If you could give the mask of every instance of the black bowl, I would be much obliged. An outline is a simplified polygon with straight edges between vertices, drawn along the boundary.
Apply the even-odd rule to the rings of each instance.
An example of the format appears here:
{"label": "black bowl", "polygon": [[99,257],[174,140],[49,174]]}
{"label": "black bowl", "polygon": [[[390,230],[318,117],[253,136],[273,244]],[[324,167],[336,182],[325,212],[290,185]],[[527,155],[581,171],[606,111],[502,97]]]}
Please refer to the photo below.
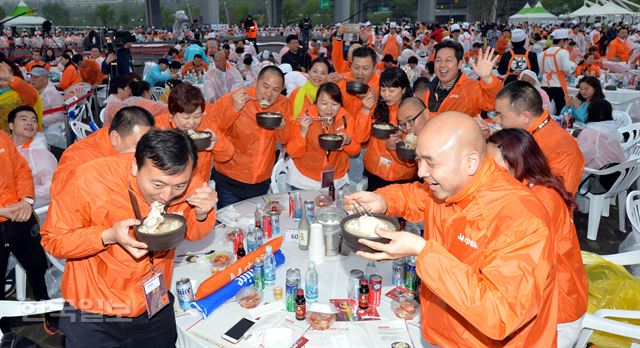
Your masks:
{"label": "black bowl", "polygon": [[146,244],[147,244],[149,251],[161,251],[174,248],[180,244],[184,240],[186,228],[186,219],[182,215],[167,213],[163,213],[162,215],[166,220],[171,219],[178,220],[182,222],[181,226],[175,230],[164,233],[154,233],[152,234],[139,231],[139,226],[134,226],[134,232],[137,240]]}
{"label": "black bowl", "polygon": [[410,148],[406,147],[406,143],[403,141],[401,141],[396,144],[396,152],[399,158],[403,160],[410,161],[414,161],[416,156],[416,153],[415,148]]}
{"label": "black bowl", "polygon": [[605,90],[614,91],[618,90],[616,89],[618,88],[614,85],[607,85],[606,87],[605,85]]}
{"label": "black bowl", "polygon": [[334,150],[339,150],[342,146],[344,138],[342,135],[332,134],[320,134],[318,137],[319,144],[321,148],[329,151]]}
{"label": "black bowl", "polygon": [[346,83],[346,89],[348,93],[358,95],[364,94],[368,92],[369,88],[370,87],[366,84],[358,81],[350,81]]}
{"label": "black bowl", "polygon": [[[357,214],[353,214],[355,215],[350,215],[342,219],[340,223],[342,234],[343,239],[348,246],[354,251],[379,252],[368,247],[358,242],[358,239],[365,239],[385,244],[389,244],[390,240],[386,238],[376,237],[364,237],[353,234],[346,230],[345,225],[349,220],[360,218],[361,215]],[[398,220],[394,217],[387,216],[383,214],[371,213],[371,215],[382,220],[389,222],[393,225],[396,231],[399,231],[400,227]]]}
{"label": "black bowl", "polygon": [[256,114],[256,120],[258,125],[264,128],[273,129],[279,127],[281,123],[283,118],[282,114],[275,112],[260,112]]}
{"label": "black bowl", "polygon": [[371,129],[371,133],[374,137],[385,140],[389,138],[392,134],[396,133],[397,129],[395,126],[389,123],[373,123]]}
{"label": "black bowl", "polygon": [[205,137],[199,138],[194,138],[191,134],[190,136],[194,142],[195,145],[198,151],[201,151],[207,149],[211,144],[212,139],[212,135],[210,132],[200,131],[195,131],[195,134],[205,134],[209,136]]}

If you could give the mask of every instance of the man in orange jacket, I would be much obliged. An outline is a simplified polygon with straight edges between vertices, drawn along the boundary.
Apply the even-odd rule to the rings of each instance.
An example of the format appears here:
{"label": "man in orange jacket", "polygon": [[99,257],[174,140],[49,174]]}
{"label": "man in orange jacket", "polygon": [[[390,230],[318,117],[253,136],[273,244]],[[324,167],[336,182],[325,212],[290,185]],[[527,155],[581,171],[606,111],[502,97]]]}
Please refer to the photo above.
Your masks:
{"label": "man in orange jacket", "polygon": [[155,125],[154,119],[148,111],[136,106],[121,108],[116,114],[109,127],[100,129],[86,138],[80,140],[73,144],[64,152],[54,173],[51,188],[52,197],[62,190],[72,178],[75,170],[83,164],[98,158],[113,156],[122,153],[134,152],[139,139]]}
{"label": "man in orange jacket", "polygon": [[621,27],[617,33],[617,37],[610,42],[607,48],[607,52],[606,56],[609,61],[613,61],[616,56],[620,58],[620,61],[628,63],[631,55],[631,51],[629,43],[627,40],[628,36],[628,29],[625,27]]}
{"label": "man in orange jacket", "polygon": [[497,121],[504,128],[522,128],[531,133],[545,155],[553,174],[562,178],[567,191],[573,195],[576,193],[585,167],[585,160],[575,139],[551,118],[547,110],[543,108],[541,96],[531,84],[523,81],[513,81],[504,87],[496,97],[495,106]]}
{"label": "man in orange jacket", "polygon": [[502,87],[500,80],[491,73],[498,58],[493,55],[494,50],[490,49],[480,52],[475,62],[470,62],[474,72],[479,77],[480,81],[469,78],[461,70],[464,60],[464,49],[460,43],[449,40],[445,40],[435,46],[436,54],[434,68],[436,77],[431,82],[430,87],[425,96],[425,103],[428,107],[431,118],[445,111],[458,111],[473,116],[477,116],[483,111],[492,111],[495,97]]}
{"label": "man in orange jacket", "polygon": [[[243,88],[225,95],[216,102],[212,109],[218,111],[217,120],[221,134],[225,135],[235,148],[232,158],[228,161],[223,162],[218,158],[214,158],[214,169],[213,177],[219,197],[218,209],[242,200],[266,194],[270,188],[271,175],[276,159],[276,140],[282,144],[289,142],[292,119],[288,99],[281,94],[284,87],[284,75],[280,69],[274,66],[266,66],[260,71],[255,87]],[[275,129],[263,128],[257,124],[256,116],[257,112],[265,112],[280,113],[283,117],[280,126]]]}
{"label": "man in orange jacket", "polygon": [[175,248],[162,251],[149,251],[147,245],[135,239],[131,227],[139,225],[132,202],[137,201],[141,216],[149,216],[152,204],[160,204],[168,213],[181,214],[186,220],[185,240],[198,240],[208,235],[214,226],[216,194],[204,180],[192,174],[197,162],[196,146],[184,132],[174,130],[164,131],[153,130],[144,135],[137,145],[134,159],[129,155],[103,158],[81,165],[72,181],[58,194],[53,197],[42,232],[42,245],[54,257],[67,259],[61,284],[62,296],[67,301],[60,322],[66,337],[66,347],[126,346],[131,347],[174,347],[177,338],[172,296],[168,292],[172,276]]}
{"label": "man in orange jacket", "polygon": [[419,134],[417,149],[419,175],[426,182],[388,186],[373,193],[360,192],[345,198],[346,209],[352,209],[356,200],[369,211],[403,217],[411,221],[423,219],[425,227],[424,238],[409,232],[393,232],[377,229],[377,235],[391,240],[388,245],[360,238],[359,242],[380,252],[370,253],[358,251],[358,255],[374,260],[386,260],[415,255],[417,274],[422,282],[421,291],[422,335],[430,342],[443,347],[550,347],[556,346],[557,304],[554,239],[548,214],[540,201],[523,185],[498,166],[488,154],[481,130],[472,118],[459,112],[447,112],[429,121]]}

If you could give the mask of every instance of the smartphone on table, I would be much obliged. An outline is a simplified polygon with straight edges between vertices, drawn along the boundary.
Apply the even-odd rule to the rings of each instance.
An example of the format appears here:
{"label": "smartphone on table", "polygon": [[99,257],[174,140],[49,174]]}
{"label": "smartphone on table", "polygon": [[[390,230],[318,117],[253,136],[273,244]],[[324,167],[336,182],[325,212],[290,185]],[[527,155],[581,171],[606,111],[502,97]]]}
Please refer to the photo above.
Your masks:
{"label": "smartphone on table", "polygon": [[255,322],[246,318],[242,318],[232,327],[226,332],[222,336],[222,338],[234,344],[238,343],[242,339],[246,333],[255,323]]}

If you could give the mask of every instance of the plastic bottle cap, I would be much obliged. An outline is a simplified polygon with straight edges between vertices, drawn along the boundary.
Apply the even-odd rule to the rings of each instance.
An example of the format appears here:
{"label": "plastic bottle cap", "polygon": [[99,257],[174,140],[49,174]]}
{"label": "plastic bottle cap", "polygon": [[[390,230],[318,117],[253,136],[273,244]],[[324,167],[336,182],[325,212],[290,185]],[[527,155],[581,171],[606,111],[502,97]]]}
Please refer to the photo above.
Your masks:
{"label": "plastic bottle cap", "polygon": [[308,268],[314,269],[315,267],[315,262],[313,261],[309,261],[308,264]]}
{"label": "plastic bottle cap", "polygon": [[271,245],[268,245],[266,248],[266,252],[268,253],[272,253],[272,249]]}

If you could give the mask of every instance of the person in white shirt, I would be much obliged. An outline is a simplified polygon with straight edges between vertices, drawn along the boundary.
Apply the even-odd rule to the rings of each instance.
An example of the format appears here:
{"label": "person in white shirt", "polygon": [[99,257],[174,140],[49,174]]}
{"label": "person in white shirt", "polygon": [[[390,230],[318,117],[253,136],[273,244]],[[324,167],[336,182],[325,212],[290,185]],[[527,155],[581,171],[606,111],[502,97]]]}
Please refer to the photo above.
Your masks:
{"label": "person in white shirt", "polygon": [[589,103],[587,121],[585,126],[581,131],[576,139],[585,160],[585,165],[589,168],[598,169],[608,164],[624,162],[625,158],[621,145],[622,137],[618,131],[618,127],[612,117],[612,107],[610,103],[603,99],[597,99]]}
{"label": "person in white shirt", "polygon": [[28,106],[19,106],[10,112],[8,116],[9,127],[11,131],[11,137],[19,152],[28,162],[33,176],[35,195],[33,207],[38,208],[48,205],[50,200],[50,187],[54,172],[57,166],[57,161],[55,157],[49,150],[43,134],[37,132],[37,119],[35,110]]}
{"label": "person in white shirt", "polygon": [[573,40],[576,44],[576,49],[580,52],[580,56],[583,56],[585,54],[587,47],[586,39],[584,35],[580,30],[580,27],[577,25],[573,25],[571,31],[573,32],[569,35],[569,39]]}
{"label": "person in white shirt", "polygon": [[223,51],[219,51],[214,54],[214,65],[209,69],[205,75],[204,84],[204,93],[205,99],[209,102],[213,102],[215,101],[224,95],[236,89],[244,86],[244,80],[239,70],[228,62],[226,55]]}
{"label": "person in white shirt", "polygon": [[64,110],[61,109],[64,103],[64,99],[62,93],[57,90],[54,85],[49,81],[50,73],[43,68],[39,67],[34,67],[30,73],[31,77],[30,84],[39,92],[42,103],[43,113],[43,130],[48,144],[62,149],[66,148],[65,117]]}
{"label": "person in white shirt", "polygon": [[472,46],[474,40],[473,37],[469,31],[469,23],[464,22],[462,25],[463,33],[458,37],[458,41],[462,44],[465,53],[469,52],[471,50]]}
{"label": "person in white shirt", "polygon": [[105,58],[102,55],[100,51],[97,47],[93,47],[91,50],[90,55],[91,53],[91,58],[93,59],[101,66]]}
{"label": "person in white shirt", "polygon": [[569,29],[556,29],[552,34],[552,46],[538,55],[538,59],[541,75],[542,73],[542,89],[545,90],[555,105],[555,110],[562,110],[566,103],[565,100],[567,85],[566,77],[570,75],[575,70],[575,64],[570,59],[570,55],[568,51],[564,49],[568,41],[569,33]]}

